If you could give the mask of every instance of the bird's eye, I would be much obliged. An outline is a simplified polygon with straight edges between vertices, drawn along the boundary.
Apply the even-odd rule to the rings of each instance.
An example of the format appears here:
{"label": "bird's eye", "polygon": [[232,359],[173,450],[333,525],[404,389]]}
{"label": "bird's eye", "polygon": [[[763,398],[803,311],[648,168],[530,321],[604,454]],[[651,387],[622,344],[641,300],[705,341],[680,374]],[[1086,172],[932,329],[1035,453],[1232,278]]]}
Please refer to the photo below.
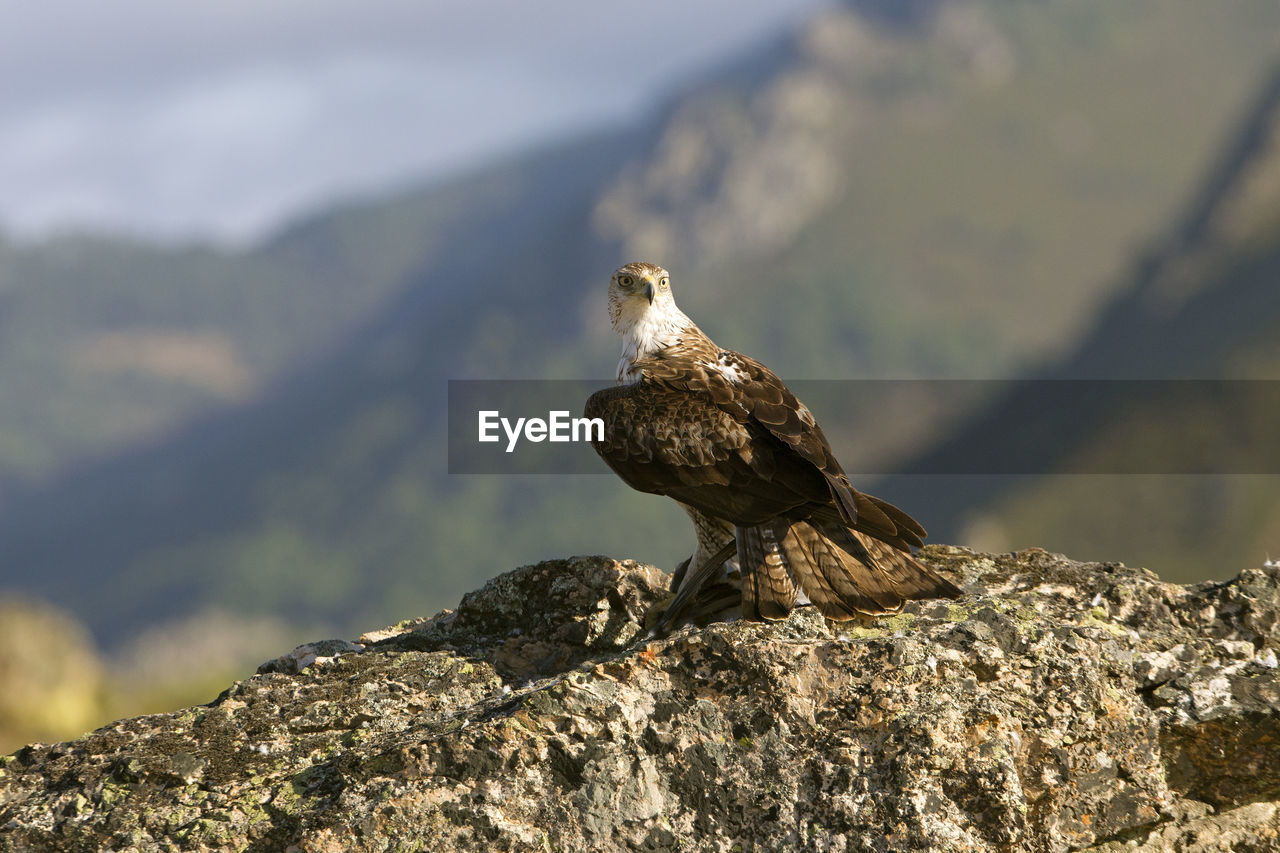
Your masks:
{"label": "bird's eye", "polygon": [[618,280],[620,285],[624,287],[630,287],[634,284],[634,280],[632,276],[628,275],[620,276]]}
{"label": "bird's eye", "polygon": [[662,289],[666,289],[669,285],[669,279],[666,277],[662,277],[659,281],[659,287]]}

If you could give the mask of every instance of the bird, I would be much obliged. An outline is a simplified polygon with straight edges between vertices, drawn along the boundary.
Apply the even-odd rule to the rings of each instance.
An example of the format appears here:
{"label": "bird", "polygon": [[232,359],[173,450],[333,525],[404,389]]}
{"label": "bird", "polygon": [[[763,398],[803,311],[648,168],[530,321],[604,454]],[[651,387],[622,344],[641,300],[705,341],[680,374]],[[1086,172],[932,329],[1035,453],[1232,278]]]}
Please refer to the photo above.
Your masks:
{"label": "bird", "polygon": [[604,429],[590,443],[606,464],[633,489],[675,499],[692,519],[698,547],[677,573],[672,597],[650,635],[669,629],[683,609],[726,562],[736,560],[741,578],[741,615],[749,621],[784,620],[798,604],[811,603],[827,618],[838,621],[897,613],[908,599],[959,598],[962,590],[911,555],[911,548],[922,545],[927,531],[908,514],[887,502],[854,489],[812,413],[771,370],[752,358],[718,346],[675,304],[669,271],[655,264],[633,261],[614,271],[608,289],[610,321],[623,343],[614,386],[597,391],[585,403],[585,417],[601,419]]}

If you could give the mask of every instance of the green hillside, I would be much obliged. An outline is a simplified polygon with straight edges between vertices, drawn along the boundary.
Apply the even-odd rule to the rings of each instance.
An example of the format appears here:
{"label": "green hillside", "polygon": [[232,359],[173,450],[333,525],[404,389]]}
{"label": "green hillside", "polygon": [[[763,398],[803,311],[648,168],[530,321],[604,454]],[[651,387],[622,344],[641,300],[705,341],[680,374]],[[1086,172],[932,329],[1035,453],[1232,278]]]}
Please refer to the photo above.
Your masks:
{"label": "green hillside", "polygon": [[[1099,414],[1088,441],[1063,451],[1052,467],[1065,471],[1120,470],[1154,448],[1172,458],[1213,440],[1222,456],[1218,475],[1074,475],[1016,479],[992,484],[977,506],[952,505],[942,514],[956,535],[973,538],[980,547],[1013,548],[1036,544],[1092,558],[1108,557],[1154,568],[1173,581],[1226,577],[1280,554],[1280,473],[1257,450],[1274,447],[1280,421],[1273,394],[1259,394],[1257,404],[1244,411],[1226,410],[1172,386],[1152,385],[1148,393],[1138,392],[1119,410]],[[1051,375],[1191,379],[1226,377],[1274,382],[1280,378],[1280,343],[1275,332],[1280,316],[1280,103],[1280,68],[1276,66],[1237,136],[1181,221],[1174,224],[1163,247],[1136,267],[1133,286],[1109,307],[1095,329]],[[1017,420],[1007,414],[1020,408],[1016,399],[975,420],[936,453],[965,453],[965,442],[1001,446],[1017,431],[1041,428],[1032,412]]]}
{"label": "green hillside", "polygon": [[[176,432],[185,424],[223,408],[257,402],[277,384],[384,317],[397,300],[448,301],[469,282],[434,273],[457,260],[456,244],[492,227],[532,179],[543,179],[544,161],[535,155],[445,184],[388,198],[356,202],[299,223],[246,252],[195,246],[170,248],[98,236],[66,236],[36,246],[0,241],[0,507],[7,492],[22,485],[47,483],[81,465]],[[576,145],[587,168],[602,155],[598,139]]]}
{"label": "green hillside", "polygon": [[1264,2],[1221,5],[1142,0],[1130,3],[941,4],[940,22],[928,33],[847,35],[848,22],[832,19],[836,56],[809,57],[796,72],[831,83],[842,190],[829,207],[807,221],[785,245],[763,255],[743,246],[744,261],[715,264],[684,284],[683,299],[695,317],[708,317],[731,291],[736,310],[709,323],[724,342],[749,346],[787,376],[1008,377],[1071,351],[1112,296],[1125,285],[1131,260],[1176,217],[1277,55],[1280,9]]}

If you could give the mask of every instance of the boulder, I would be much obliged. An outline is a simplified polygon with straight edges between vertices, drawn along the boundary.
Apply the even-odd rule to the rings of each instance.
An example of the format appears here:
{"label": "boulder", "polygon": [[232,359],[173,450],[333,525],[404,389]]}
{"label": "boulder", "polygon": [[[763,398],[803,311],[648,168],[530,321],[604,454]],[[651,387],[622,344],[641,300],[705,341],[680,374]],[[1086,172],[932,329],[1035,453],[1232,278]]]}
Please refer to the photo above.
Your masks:
{"label": "boulder", "polygon": [[644,641],[644,612],[665,597],[668,575],[650,566],[598,556],[556,560],[516,569],[464,597],[457,610],[367,634],[356,642],[325,640],[276,659],[205,706],[118,722],[70,743],[28,746],[0,761],[0,850],[573,850],[846,851],[1280,850],[1280,565],[1247,570],[1231,581],[1185,586],[1162,583],[1153,572],[1112,563],[1081,563],[1037,549],[996,556],[931,545],[921,557],[967,590],[959,601],[914,602],[896,616],[841,625],[803,607],[780,623],[719,622]]}

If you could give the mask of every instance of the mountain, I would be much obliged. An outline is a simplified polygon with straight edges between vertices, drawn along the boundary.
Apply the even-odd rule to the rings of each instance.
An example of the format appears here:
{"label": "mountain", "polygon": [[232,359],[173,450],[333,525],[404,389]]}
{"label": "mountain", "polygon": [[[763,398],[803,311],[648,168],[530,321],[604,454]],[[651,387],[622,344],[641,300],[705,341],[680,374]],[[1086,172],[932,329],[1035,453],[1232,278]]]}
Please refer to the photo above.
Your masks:
{"label": "mountain", "polygon": [[[657,115],[592,140],[576,140],[440,187],[315,217],[246,255],[154,250],[203,301],[242,292],[221,322],[255,367],[243,398],[168,402],[163,436],[120,450],[124,437],[50,454],[43,474],[10,478],[0,519],[0,582],[74,609],[104,643],[121,644],[138,631],[209,607],[349,627],[439,609],[500,567],[571,553],[608,552],[671,565],[691,549],[687,520],[667,502],[630,492],[610,477],[466,477],[447,473],[445,419],[448,379],[610,376],[618,348],[602,310],[606,275],[620,261],[647,256],[672,268],[681,305],[719,342],[757,356],[786,378],[1015,377],[1074,350],[1131,283],[1119,274],[1142,242],[1160,231],[1268,67],[1280,10],[1267,1],[1211,8],[1191,2],[927,3],[909,22],[864,15],[856,6],[830,8],[797,32],[690,86]],[[871,409],[829,425],[839,454],[853,471],[880,446],[910,456],[964,412],[927,415],[910,424]],[[101,312],[152,298],[140,263]],[[262,313],[244,307],[262,282],[243,273],[268,256],[282,285],[264,290]],[[935,491],[903,503],[935,527],[949,500]],[[181,272],[186,255],[220,267],[212,291]],[[22,428],[37,437],[57,413],[47,411]],[[147,321],[157,327],[187,316],[175,308]],[[8,283],[0,293],[27,293],[33,286]],[[4,316],[39,318],[34,307]]]}
{"label": "mountain", "polygon": [[[256,247],[241,252],[202,246],[167,248],[100,236],[67,236],[34,246],[0,242],[0,506],[15,487],[49,482],[77,468],[138,445],[156,441],[221,408],[257,403],[309,364],[380,321],[401,300],[434,305],[454,299],[468,285],[467,277],[445,272],[462,260],[454,248],[472,235],[504,226],[514,200],[523,198],[530,180],[556,181],[580,167],[587,176],[602,154],[599,140],[583,140],[565,148],[583,159],[559,175],[544,158],[530,156],[446,183],[371,201],[354,202],[295,224]],[[607,146],[618,156],[629,149],[614,140]],[[545,193],[548,205],[563,202],[552,192]]]}
{"label": "mountain", "polygon": [[[1270,449],[1280,428],[1280,399],[1272,389],[1280,374],[1280,301],[1275,298],[1280,266],[1280,66],[1274,66],[1184,212],[1171,223],[1163,240],[1136,264],[1130,280],[1068,357],[1046,366],[903,467],[915,476],[897,482],[903,501],[934,499],[933,530],[946,538],[976,539],[984,547],[1017,547],[1030,541],[1084,556],[1106,552],[1137,564],[1157,566],[1172,579],[1200,578],[1207,570],[1222,578],[1280,550],[1280,470]],[[997,458],[1027,435],[1066,435],[1063,418],[1087,422],[1073,441],[1036,442],[1034,468],[1063,476],[972,478],[935,489],[927,472],[953,469],[975,455]],[[1101,393],[1069,412],[1039,406],[1046,383],[1084,379],[1133,379],[1123,397]],[[1154,446],[1168,458],[1196,454],[1208,441],[1219,457],[1201,475],[1166,476],[1132,467]],[[1202,380],[1253,380],[1228,388],[1208,389]]]}
{"label": "mountain", "polygon": [[[477,233],[502,236],[503,253],[478,240],[458,245],[379,316],[353,332],[342,346],[280,380],[254,401],[201,419],[167,440],[80,469],[51,485],[17,490],[0,524],[6,579],[83,613],[101,637],[125,639],[128,628],[220,600],[269,610],[292,597],[294,613],[337,618],[368,604],[350,595],[358,583],[371,582],[385,592],[397,582],[408,588],[414,579],[360,575],[359,566],[379,563],[379,552],[417,559],[432,553],[416,540],[424,514],[448,509],[447,497],[403,489],[387,495],[388,480],[405,473],[421,478],[415,489],[429,489],[440,477],[443,411],[440,405],[444,382],[456,373],[478,330],[463,323],[493,297],[486,283],[510,287],[508,269],[539,266],[539,251],[568,230],[580,229],[590,192],[630,149],[625,140],[607,138],[565,147],[504,170],[503,193],[487,210]],[[547,265],[545,279],[519,297],[536,302],[554,291],[556,270]],[[351,539],[351,524],[370,510],[368,539]],[[398,560],[389,560],[388,572],[404,569]]]}

